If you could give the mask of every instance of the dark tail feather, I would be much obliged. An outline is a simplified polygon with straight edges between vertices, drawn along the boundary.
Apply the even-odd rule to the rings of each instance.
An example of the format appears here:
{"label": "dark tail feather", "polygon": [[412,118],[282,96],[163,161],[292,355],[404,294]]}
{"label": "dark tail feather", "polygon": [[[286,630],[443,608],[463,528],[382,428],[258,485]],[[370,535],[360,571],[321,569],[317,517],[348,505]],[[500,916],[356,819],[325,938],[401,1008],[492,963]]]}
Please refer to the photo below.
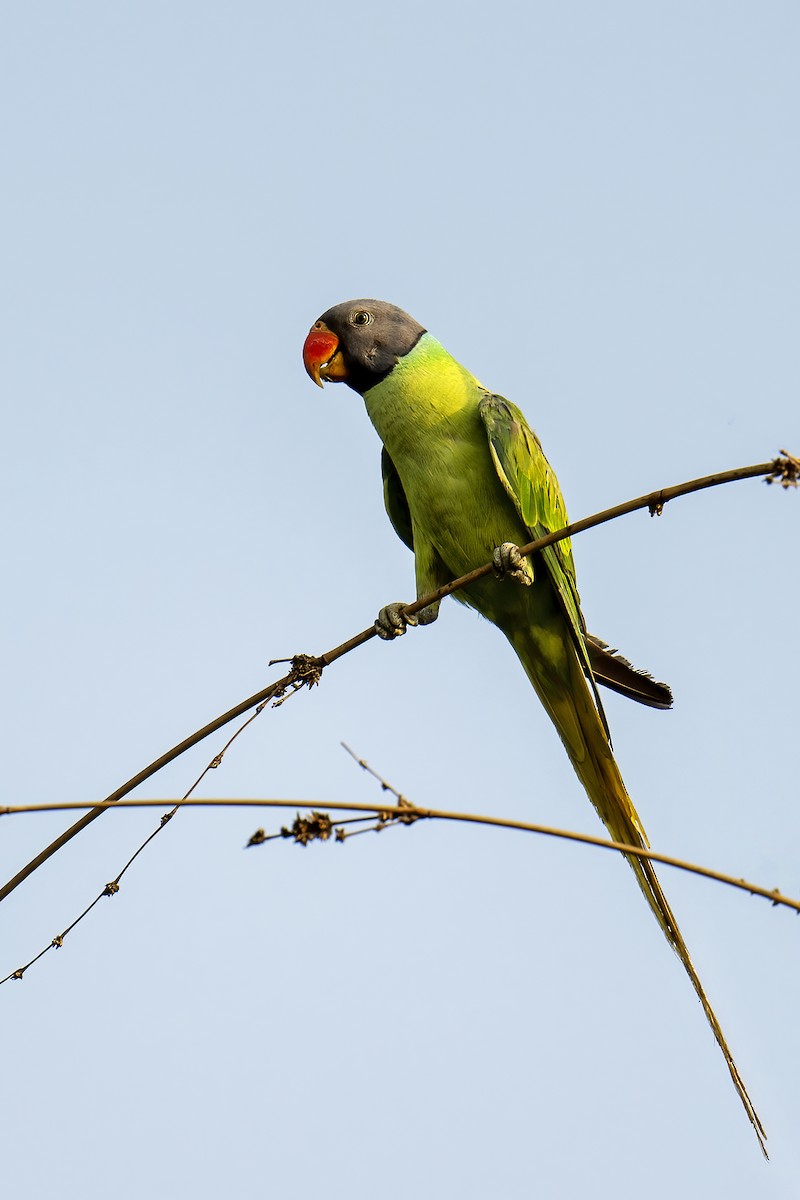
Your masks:
{"label": "dark tail feather", "polygon": [[624,657],[601,640],[589,634],[585,637],[592,669],[596,682],[642,704],[655,708],[665,710],[672,707],[673,699],[671,689],[667,684],[657,681],[648,673],[636,668]]}

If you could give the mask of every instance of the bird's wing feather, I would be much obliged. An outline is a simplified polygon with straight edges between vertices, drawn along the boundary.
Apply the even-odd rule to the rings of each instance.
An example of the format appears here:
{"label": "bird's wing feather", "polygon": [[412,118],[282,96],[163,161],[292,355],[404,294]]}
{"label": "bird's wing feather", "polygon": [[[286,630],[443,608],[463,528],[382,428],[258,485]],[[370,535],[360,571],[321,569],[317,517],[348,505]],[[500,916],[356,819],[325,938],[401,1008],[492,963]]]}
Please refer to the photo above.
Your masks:
{"label": "bird's wing feather", "polygon": [[384,446],[381,456],[381,466],[383,482],[384,504],[391,523],[398,536],[410,550],[414,551],[413,531],[409,505],[398,472]]}
{"label": "bird's wing feather", "polygon": [[[545,456],[539,441],[520,410],[501,396],[485,392],[479,406],[480,415],[486,428],[491,454],[500,481],[534,540],[569,524],[566,509],[557,479]],[[596,687],[586,640],[586,626],[580,608],[572,549],[569,539],[564,539],[540,552],[568,623],[581,663],[592,685],[604,725],[606,721]]]}

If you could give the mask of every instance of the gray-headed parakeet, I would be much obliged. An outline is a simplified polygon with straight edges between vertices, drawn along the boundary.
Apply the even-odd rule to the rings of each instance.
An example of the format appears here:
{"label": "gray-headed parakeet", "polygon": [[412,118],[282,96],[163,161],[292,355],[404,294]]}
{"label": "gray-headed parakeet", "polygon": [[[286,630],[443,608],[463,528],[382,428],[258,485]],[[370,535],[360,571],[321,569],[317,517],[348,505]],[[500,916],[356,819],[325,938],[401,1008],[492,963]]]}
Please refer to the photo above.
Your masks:
{"label": "gray-headed parakeet", "polygon": [[[490,560],[506,583],[488,575],[454,595],[476,609],[504,632],[560,736],[579,779],[614,841],[647,848],[646,834],[615,762],[597,687],[599,682],[654,707],[670,707],[670,689],[636,670],[587,633],[579,602],[571,545],[564,540],[524,560],[514,548],[568,524],[559,485],[538,440],[517,407],[485,388],[414,319],[391,303],[358,299],[333,306],[314,324],[304,343],[304,364],[313,381],[343,381],[360,394],[383,445],[382,464],[386,510],[397,533],[414,552],[418,598]],[[665,935],[691,979],[763,1151],[765,1135],[651,862],[629,855],[630,866]],[[406,623],[400,603],[382,609],[375,627],[384,638],[404,632]],[[438,603],[418,614],[421,624],[436,619]]]}

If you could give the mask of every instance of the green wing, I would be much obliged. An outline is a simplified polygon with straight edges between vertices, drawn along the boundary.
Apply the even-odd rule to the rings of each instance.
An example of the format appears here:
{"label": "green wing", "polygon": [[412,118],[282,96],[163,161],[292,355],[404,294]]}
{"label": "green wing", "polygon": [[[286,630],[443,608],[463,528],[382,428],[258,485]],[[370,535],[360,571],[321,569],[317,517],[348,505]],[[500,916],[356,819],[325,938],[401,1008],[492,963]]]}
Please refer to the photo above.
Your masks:
{"label": "green wing", "polygon": [[412,524],[408,502],[395,466],[384,447],[381,456],[381,465],[385,508],[395,532],[410,550],[414,551]]}
{"label": "green wing", "polygon": [[[568,525],[567,512],[557,479],[545,456],[540,443],[519,409],[501,396],[486,393],[479,405],[480,415],[487,431],[490,450],[498,476],[533,540]],[[580,607],[572,550],[569,539],[564,539],[540,552],[569,624],[575,645],[586,674],[594,687],[594,678],[586,642],[586,626]],[[603,721],[602,707],[595,687],[595,694]]]}

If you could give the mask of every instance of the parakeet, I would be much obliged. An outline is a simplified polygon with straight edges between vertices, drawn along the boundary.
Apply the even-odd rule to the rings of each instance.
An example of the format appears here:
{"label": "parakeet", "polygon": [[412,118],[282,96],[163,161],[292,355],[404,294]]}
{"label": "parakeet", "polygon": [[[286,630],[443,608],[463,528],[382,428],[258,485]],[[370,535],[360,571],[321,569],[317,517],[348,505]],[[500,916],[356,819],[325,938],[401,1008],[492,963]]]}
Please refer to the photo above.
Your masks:
{"label": "parakeet", "polygon": [[[364,299],[334,305],[314,323],[304,343],[303,358],[308,375],[321,386],[323,381],[344,382],[361,395],[381,441],[385,507],[397,534],[414,551],[417,598],[491,560],[500,579],[488,575],[454,595],[477,610],[505,634],[560,736],[576,773],[613,840],[643,848],[649,843],[613,755],[597,684],[601,683],[653,707],[670,707],[670,689],[646,676],[588,634],[581,611],[571,546],[565,539],[526,559],[515,548],[569,523],[559,485],[536,436],[517,407],[484,387],[406,312],[386,302]],[[688,973],[764,1153],[766,1137],[651,862],[630,855],[628,862],[661,928]],[[383,638],[404,633],[406,625],[435,621],[439,602],[411,618],[405,617],[400,603],[381,609],[375,628]]]}

